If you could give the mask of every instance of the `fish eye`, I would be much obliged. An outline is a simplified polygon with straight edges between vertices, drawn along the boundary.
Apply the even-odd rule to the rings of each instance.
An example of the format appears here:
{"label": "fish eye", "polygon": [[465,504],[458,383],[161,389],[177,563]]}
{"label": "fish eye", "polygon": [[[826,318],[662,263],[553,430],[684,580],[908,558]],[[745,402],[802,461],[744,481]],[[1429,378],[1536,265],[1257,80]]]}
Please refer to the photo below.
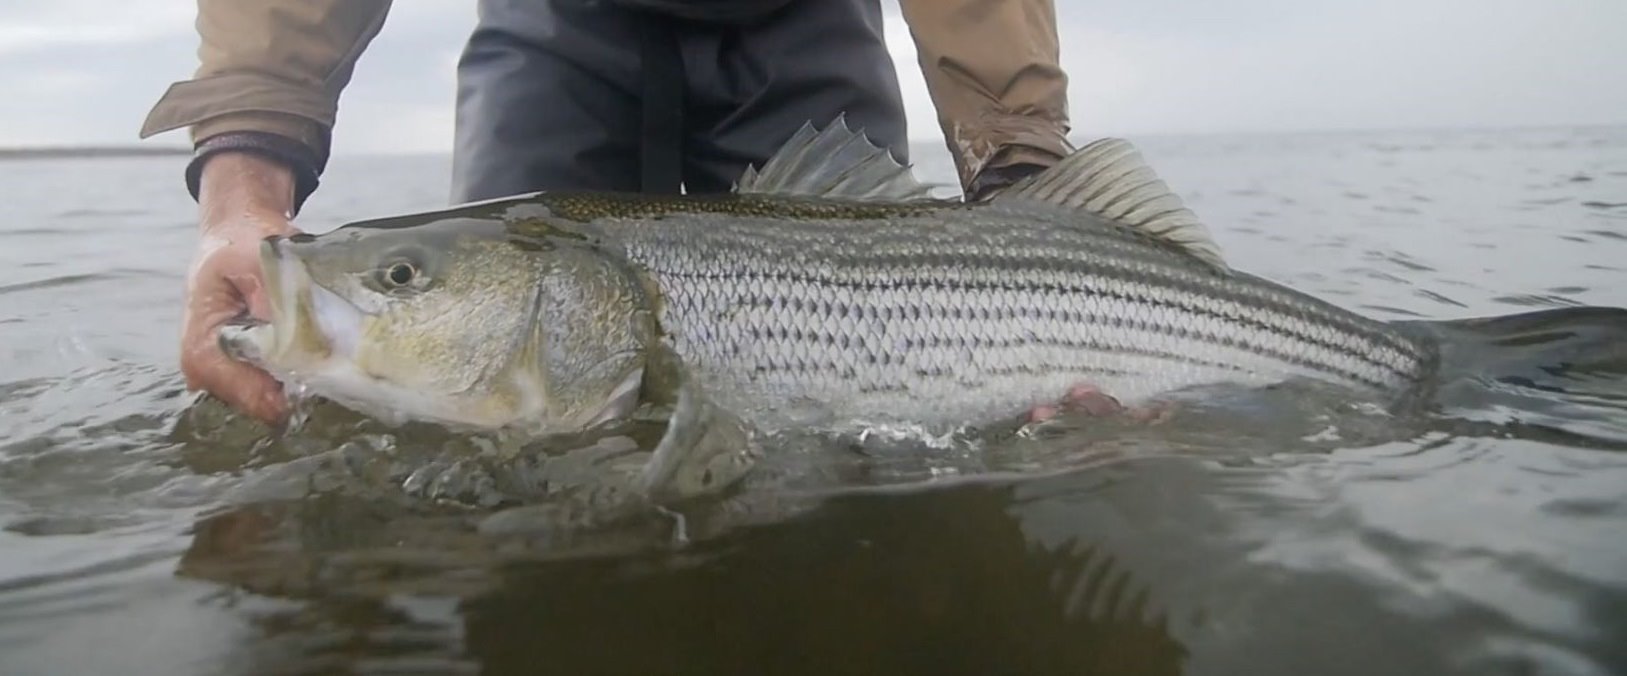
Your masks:
{"label": "fish eye", "polygon": [[411,263],[402,261],[394,263],[387,268],[385,272],[385,278],[390,285],[398,287],[405,286],[411,283],[417,277],[417,270]]}
{"label": "fish eye", "polygon": [[415,247],[407,247],[392,251],[374,261],[371,271],[367,273],[367,285],[376,290],[393,295],[402,295],[424,290],[432,282],[430,271],[425,266],[425,252]]}

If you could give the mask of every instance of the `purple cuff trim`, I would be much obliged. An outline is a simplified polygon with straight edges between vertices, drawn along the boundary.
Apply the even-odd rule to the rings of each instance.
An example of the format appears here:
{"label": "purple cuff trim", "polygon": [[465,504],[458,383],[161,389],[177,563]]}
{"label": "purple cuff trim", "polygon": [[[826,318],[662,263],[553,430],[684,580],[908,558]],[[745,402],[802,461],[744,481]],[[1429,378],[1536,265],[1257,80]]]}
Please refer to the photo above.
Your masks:
{"label": "purple cuff trim", "polygon": [[253,153],[281,163],[288,167],[293,174],[295,185],[293,210],[296,216],[308,196],[315,191],[319,184],[320,169],[314,153],[303,144],[283,136],[266,132],[245,131],[225,133],[213,136],[196,145],[194,155],[185,170],[185,181],[189,192],[195,201],[198,197],[201,172],[208,158],[221,151],[237,151]]}

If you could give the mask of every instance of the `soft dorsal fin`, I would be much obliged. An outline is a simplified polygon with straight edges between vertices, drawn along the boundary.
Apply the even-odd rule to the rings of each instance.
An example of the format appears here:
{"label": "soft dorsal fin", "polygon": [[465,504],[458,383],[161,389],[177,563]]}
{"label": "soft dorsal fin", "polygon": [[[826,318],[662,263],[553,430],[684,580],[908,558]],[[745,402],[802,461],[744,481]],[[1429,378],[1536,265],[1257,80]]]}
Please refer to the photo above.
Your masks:
{"label": "soft dorsal fin", "polygon": [[1118,224],[1141,231],[1177,246],[1194,256],[1221,269],[1228,268],[1219,248],[1204,225],[1148,166],[1134,147],[1124,139],[1106,138],[1088,144],[1047,170],[1023,179],[998,194],[994,202],[1031,201],[1084,211]]}
{"label": "soft dorsal fin", "polygon": [[824,197],[865,200],[908,201],[933,198],[930,185],[918,182],[908,167],[897,162],[886,149],[877,147],[861,132],[852,131],[846,126],[845,115],[839,115],[825,130],[816,132],[811,123],[805,123],[759,170],[749,166],[734,186],[735,193],[789,196]]}

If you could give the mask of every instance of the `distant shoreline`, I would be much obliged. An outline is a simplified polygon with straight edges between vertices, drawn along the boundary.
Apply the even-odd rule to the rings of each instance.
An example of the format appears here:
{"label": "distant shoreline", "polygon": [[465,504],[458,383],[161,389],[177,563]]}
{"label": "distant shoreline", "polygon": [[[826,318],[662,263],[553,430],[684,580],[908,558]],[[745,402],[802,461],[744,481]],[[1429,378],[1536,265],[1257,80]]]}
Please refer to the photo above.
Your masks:
{"label": "distant shoreline", "polygon": [[186,156],[192,154],[190,148],[176,146],[141,147],[131,146],[63,146],[59,147],[24,147],[0,148],[0,160],[98,158],[172,156]]}

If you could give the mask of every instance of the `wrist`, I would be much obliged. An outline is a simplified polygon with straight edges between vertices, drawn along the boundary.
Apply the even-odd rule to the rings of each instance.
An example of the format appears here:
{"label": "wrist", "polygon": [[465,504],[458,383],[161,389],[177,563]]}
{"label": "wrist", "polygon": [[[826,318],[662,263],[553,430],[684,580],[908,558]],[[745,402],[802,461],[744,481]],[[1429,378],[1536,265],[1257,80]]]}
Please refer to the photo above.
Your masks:
{"label": "wrist", "polygon": [[[257,194],[241,195],[238,175],[247,173],[252,180],[275,173],[274,185],[266,186],[276,189],[271,205],[286,218],[298,213],[305,199],[317,188],[320,170],[315,153],[307,146],[290,138],[267,132],[249,131],[233,131],[214,135],[198,143],[191,161],[185,169],[185,182],[190,193],[201,205],[205,198],[204,174],[212,167],[218,167],[216,160],[225,157],[235,158],[224,163],[230,170],[216,169],[210,171],[217,185],[226,185],[231,197],[259,199]],[[288,190],[282,190],[285,176]],[[265,186],[267,180],[253,181]],[[285,192],[290,195],[286,200],[282,196]]]}
{"label": "wrist", "polygon": [[294,196],[294,173],[279,161],[242,151],[222,151],[209,157],[198,173],[198,208],[208,211],[217,205],[224,205],[230,209],[280,213],[286,218],[293,212]]}
{"label": "wrist", "polygon": [[990,167],[978,173],[967,187],[965,192],[969,201],[986,201],[999,192],[1031,176],[1047,169],[1048,165],[1029,162],[1025,162],[997,167]]}
{"label": "wrist", "polygon": [[261,223],[263,228],[280,230],[293,214],[295,182],[293,173],[286,165],[253,153],[228,151],[213,154],[201,167],[198,180],[198,201],[201,225],[206,230],[228,223]]}

